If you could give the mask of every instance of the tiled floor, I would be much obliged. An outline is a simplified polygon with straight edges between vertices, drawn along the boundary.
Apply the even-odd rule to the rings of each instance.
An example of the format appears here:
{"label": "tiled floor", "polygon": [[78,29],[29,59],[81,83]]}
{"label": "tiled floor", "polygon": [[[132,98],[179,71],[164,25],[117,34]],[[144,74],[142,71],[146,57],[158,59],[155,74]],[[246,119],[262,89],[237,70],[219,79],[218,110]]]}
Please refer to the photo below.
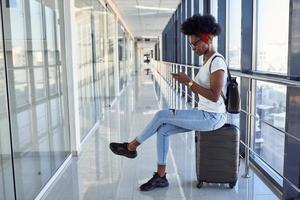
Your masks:
{"label": "tiled floor", "polygon": [[206,184],[200,189],[196,188],[195,159],[194,140],[192,132],[172,136],[171,141],[171,147],[168,159],[167,176],[170,184],[168,188],[163,188],[148,192],[143,192],[139,191],[139,186],[151,177],[156,167],[156,148],[155,137],[151,138],[142,145],[139,149],[137,158],[132,160],[114,155],[110,152],[108,146],[111,141],[127,141],[133,139],[142,129],[160,107],[157,103],[163,100],[155,96],[153,84],[149,76],[141,75],[132,81],[119,99],[109,111],[105,115],[105,119],[96,133],[90,136],[82,148],[82,152],[78,158],[74,158],[61,177],[55,184],[53,188],[45,195],[44,199],[55,200],[75,200],[79,199],[90,200],[102,199],[105,200],[155,200],[180,200],[178,199],[187,200],[197,199],[214,200],[222,199],[235,200],[269,200],[278,199],[266,185],[251,170],[251,179],[245,179],[240,176],[244,171],[242,162],[240,169],[240,174],[238,182],[234,189],[229,189],[227,185]]}

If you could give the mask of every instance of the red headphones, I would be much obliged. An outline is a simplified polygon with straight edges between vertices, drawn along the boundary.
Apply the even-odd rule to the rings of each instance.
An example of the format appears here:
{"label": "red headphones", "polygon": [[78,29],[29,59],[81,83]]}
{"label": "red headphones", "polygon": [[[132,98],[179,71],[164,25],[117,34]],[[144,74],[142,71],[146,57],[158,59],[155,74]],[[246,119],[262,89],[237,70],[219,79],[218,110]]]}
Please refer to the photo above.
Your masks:
{"label": "red headphones", "polygon": [[205,33],[200,36],[200,40],[202,40],[202,41],[207,43],[210,38],[210,33]]}

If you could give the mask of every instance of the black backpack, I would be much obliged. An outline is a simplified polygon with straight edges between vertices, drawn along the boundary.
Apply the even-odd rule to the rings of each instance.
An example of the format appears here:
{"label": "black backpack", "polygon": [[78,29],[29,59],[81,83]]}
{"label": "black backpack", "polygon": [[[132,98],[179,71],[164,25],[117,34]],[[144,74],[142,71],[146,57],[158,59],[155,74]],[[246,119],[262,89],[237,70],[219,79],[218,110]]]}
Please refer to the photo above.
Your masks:
{"label": "black backpack", "polygon": [[[233,77],[232,78],[227,65],[228,78],[227,76],[227,90],[226,95],[225,97],[222,90],[222,94],[221,94],[224,100],[226,108],[226,111],[230,113],[234,113],[235,114],[240,112],[240,97],[239,93],[238,84],[235,77]],[[209,68],[210,74],[211,72],[211,65],[213,61],[216,57],[221,57],[219,58],[225,59],[222,57],[217,55],[211,60]]]}

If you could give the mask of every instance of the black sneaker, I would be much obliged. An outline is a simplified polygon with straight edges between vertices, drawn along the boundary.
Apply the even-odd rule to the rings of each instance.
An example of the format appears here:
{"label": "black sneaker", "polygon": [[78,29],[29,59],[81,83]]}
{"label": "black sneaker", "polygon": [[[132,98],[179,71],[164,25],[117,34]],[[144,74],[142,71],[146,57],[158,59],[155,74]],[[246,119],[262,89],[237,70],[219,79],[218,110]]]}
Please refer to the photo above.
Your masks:
{"label": "black sneaker", "polygon": [[126,142],[124,143],[110,143],[110,148],[112,152],[118,155],[120,155],[130,158],[135,158],[137,156],[137,152],[136,150],[134,151],[129,151],[127,147],[128,143]]}
{"label": "black sneaker", "polygon": [[155,172],[152,178],[146,183],[140,186],[140,190],[143,191],[149,191],[154,189],[158,187],[167,187],[169,184],[167,178],[166,180],[166,175],[165,175],[162,177],[159,176],[157,172]]}

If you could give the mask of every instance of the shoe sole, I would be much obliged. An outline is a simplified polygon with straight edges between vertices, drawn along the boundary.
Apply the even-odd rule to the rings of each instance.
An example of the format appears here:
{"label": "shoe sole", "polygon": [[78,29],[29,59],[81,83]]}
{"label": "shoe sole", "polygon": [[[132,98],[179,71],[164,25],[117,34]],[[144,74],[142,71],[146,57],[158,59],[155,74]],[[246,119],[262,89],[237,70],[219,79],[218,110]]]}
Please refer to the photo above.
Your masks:
{"label": "shoe sole", "polygon": [[168,187],[169,185],[169,183],[165,184],[158,185],[152,188],[147,189],[149,190],[143,189],[140,188],[141,191],[150,191],[156,189],[154,188],[159,188]]}
{"label": "shoe sole", "polygon": [[114,151],[114,150],[110,145],[110,149],[114,154],[127,157],[127,158],[131,158],[132,159],[136,157],[138,155],[133,155],[133,156],[125,154],[120,153],[116,151]]}

